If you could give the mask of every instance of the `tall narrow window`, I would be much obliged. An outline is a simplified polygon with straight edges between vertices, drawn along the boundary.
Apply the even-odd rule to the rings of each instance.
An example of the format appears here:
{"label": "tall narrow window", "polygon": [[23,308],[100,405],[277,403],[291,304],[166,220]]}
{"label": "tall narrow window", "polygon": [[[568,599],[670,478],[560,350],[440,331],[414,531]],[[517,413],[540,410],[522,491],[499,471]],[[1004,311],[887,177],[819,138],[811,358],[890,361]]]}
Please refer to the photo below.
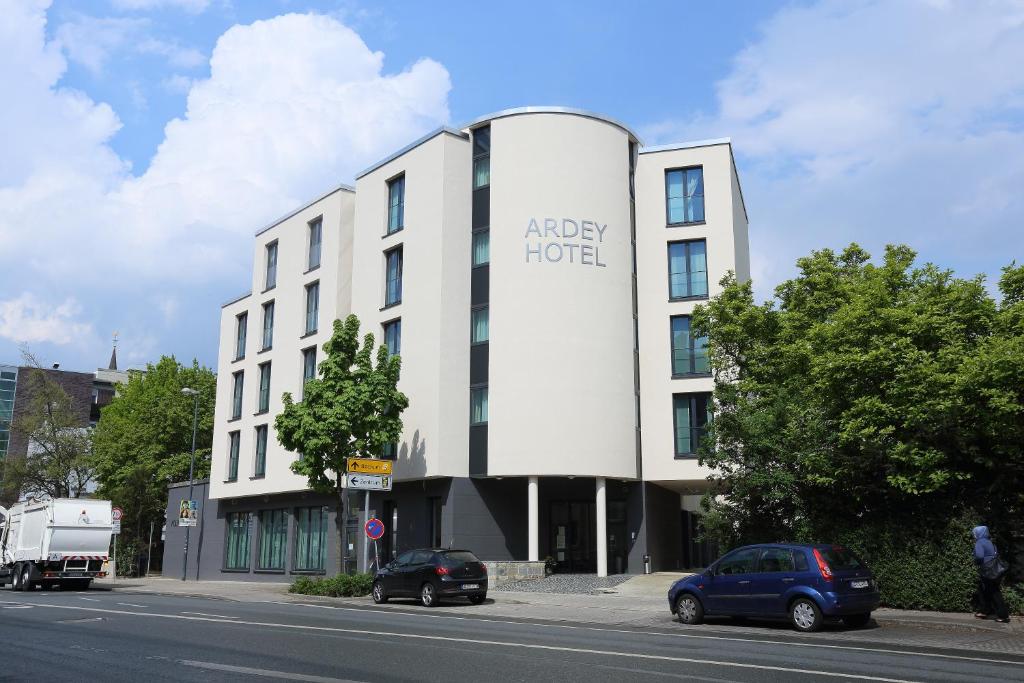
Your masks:
{"label": "tall narrow window", "polygon": [[274,314],[275,307],[274,301],[270,301],[263,305],[263,323],[262,346],[262,350],[271,349],[273,342]]}
{"label": "tall narrow window", "polygon": [[239,419],[242,413],[244,380],[244,372],[240,371],[233,374],[232,409],[232,419]]}
{"label": "tall narrow window", "polygon": [[675,457],[686,457],[696,455],[701,440],[705,435],[707,426],[711,419],[711,412],[712,402],[710,393],[697,393],[693,394],[677,394],[673,396],[674,427],[675,433]]}
{"label": "tall narrow window", "polygon": [[700,222],[705,221],[704,202],[704,188],[702,167],[691,168],[666,171],[666,196],[667,222],[671,225]]}
{"label": "tall narrow window", "polygon": [[483,187],[488,186],[490,182],[490,127],[484,127],[473,130],[473,189],[477,189]]}
{"label": "tall narrow window", "polygon": [[472,236],[472,264],[474,267],[484,265],[489,263],[489,229],[475,231]]}
{"label": "tall narrow window", "polygon": [[700,374],[706,374],[710,372],[707,351],[707,337],[694,338],[691,333],[691,321],[690,316],[682,315],[670,317],[672,349],[672,372],[674,376]]}
{"label": "tall narrow window", "polygon": [[269,411],[271,374],[271,363],[267,362],[259,365],[260,378],[257,412],[262,413]]}
{"label": "tall narrow window", "polygon": [[706,259],[706,244],[704,240],[668,243],[669,286],[671,299],[702,298],[708,296],[708,279]]}
{"label": "tall narrow window", "polygon": [[284,509],[276,510],[263,510],[259,512],[259,555],[258,570],[276,570],[283,571],[285,567],[285,561],[287,537],[287,519]]}
{"label": "tall narrow window", "polygon": [[401,319],[397,319],[383,324],[384,342],[389,354],[394,355],[400,355],[401,343]]}
{"label": "tall narrow window", "polygon": [[277,263],[278,255],[278,244],[276,241],[267,245],[266,250],[265,290],[269,290],[276,286]]}
{"label": "tall narrow window", "polygon": [[255,428],[256,446],[256,454],[254,470],[254,477],[259,478],[264,477],[266,472],[266,457],[268,429],[268,425],[261,425]]}
{"label": "tall narrow window", "polygon": [[476,387],[471,389],[471,425],[487,424],[488,420],[488,387]]}
{"label": "tall narrow window", "polygon": [[319,266],[321,261],[322,231],[322,218],[318,218],[309,224],[309,243],[307,268],[311,270]]}
{"label": "tall narrow window", "polygon": [[384,445],[381,450],[381,458],[384,459],[394,460],[397,456],[398,448],[398,444],[395,442],[391,442]]}
{"label": "tall narrow window", "polygon": [[228,481],[236,481],[238,476],[238,470],[240,443],[240,431],[229,432],[229,456],[227,477]]}
{"label": "tall narrow window", "polygon": [[406,176],[402,175],[388,182],[388,214],[387,235],[401,230],[404,226],[404,199],[405,177]]}
{"label": "tall narrow window", "polygon": [[306,287],[306,312],[305,333],[310,334],[315,333],[318,328],[319,290],[319,282],[314,282]]}
{"label": "tall narrow window", "polygon": [[316,360],[317,356],[317,349],[315,346],[303,350],[303,383],[315,378],[317,371],[317,364]]}
{"label": "tall narrow window", "polygon": [[472,309],[471,314],[471,343],[481,343],[489,341],[489,306],[485,306]]}
{"label": "tall narrow window", "polygon": [[236,339],[235,360],[244,358],[246,349],[247,325],[247,313],[241,313],[236,318]]}
{"label": "tall narrow window", "polygon": [[227,536],[225,546],[225,570],[248,570],[250,560],[249,529],[249,512],[227,513]]}
{"label": "tall narrow window", "polygon": [[388,306],[401,303],[402,295],[403,250],[400,246],[385,253],[386,265],[386,286],[385,305]]}
{"label": "tall narrow window", "polygon": [[325,570],[325,564],[327,545],[327,524],[328,520],[327,509],[321,506],[298,508],[295,515],[296,523],[294,562],[293,566],[295,571],[321,572]]}

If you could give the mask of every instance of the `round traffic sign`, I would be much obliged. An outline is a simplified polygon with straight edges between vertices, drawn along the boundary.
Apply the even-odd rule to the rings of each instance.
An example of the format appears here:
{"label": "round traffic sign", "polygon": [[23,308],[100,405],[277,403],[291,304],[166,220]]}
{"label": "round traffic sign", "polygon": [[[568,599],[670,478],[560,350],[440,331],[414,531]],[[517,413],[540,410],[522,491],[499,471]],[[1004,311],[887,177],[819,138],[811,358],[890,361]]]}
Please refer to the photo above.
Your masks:
{"label": "round traffic sign", "polygon": [[365,525],[365,531],[368,538],[375,541],[379,539],[383,536],[385,529],[383,522],[376,518],[370,518]]}
{"label": "round traffic sign", "polygon": [[123,512],[121,508],[117,507],[112,507],[112,521],[117,522],[121,520],[123,516]]}

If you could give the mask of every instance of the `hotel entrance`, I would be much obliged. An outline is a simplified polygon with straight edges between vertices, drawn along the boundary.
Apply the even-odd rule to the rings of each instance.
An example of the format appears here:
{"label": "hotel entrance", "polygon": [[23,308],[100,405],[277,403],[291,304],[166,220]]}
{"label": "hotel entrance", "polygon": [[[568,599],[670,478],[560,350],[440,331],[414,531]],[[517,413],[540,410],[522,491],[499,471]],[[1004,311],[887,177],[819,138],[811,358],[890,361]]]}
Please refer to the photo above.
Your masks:
{"label": "hotel entrance", "polygon": [[[596,512],[595,501],[573,501],[557,500],[551,502],[549,510],[550,530],[549,548],[555,563],[555,571],[559,573],[597,573]],[[626,535],[626,506],[624,501],[609,500],[607,504],[608,574],[625,572],[627,548]]]}

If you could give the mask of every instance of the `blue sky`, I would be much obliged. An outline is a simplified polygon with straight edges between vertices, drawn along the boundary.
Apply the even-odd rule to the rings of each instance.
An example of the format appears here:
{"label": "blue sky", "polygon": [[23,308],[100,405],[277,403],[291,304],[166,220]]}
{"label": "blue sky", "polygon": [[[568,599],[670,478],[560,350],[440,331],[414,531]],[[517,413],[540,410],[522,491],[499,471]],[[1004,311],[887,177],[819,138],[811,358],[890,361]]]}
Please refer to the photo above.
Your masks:
{"label": "blue sky", "polygon": [[528,104],[557,104],[597,110],[629,123],[649,143],[732,136],[751,221],[752,271],[760,297],[793,272],[793,260],[813,249],[857,241],[876,255],[887,242],[907,242],[927,259],[966,275],[997,277],[1000,267],[1021,256],[1024,166],[1024,4],[1018,0],[866,2],[645,2],[389,3],[196,0],[2,0],[0,89],[7,104],[0,114],[0,291],[0,362],[18,362],[21,341],[45,361],[85,370],[106,362],[112,332],[120,332],[122,362],[139,366],[166,353],[215,365],[219,304],[247,289],[254,229],[439,124],[458,124],[488,112]]}

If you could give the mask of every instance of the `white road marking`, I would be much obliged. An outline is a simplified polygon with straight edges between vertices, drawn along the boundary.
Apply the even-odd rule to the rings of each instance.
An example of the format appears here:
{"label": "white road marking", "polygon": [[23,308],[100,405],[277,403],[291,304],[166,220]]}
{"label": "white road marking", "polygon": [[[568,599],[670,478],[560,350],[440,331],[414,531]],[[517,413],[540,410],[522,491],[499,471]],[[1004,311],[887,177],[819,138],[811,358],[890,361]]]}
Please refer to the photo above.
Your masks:
{"label": "white road marking", "polygon": [[[907,679],[900,679],[762,664],[756,664],[639,653],[492,640],[461,638],[456,643],[583,654],[723,667],[789,673],[842,679],[871,681],[879,683],[918,683]],[[307,625],[237,620],[226,620],[219,618],[141,612],[47,604],[42,607],[124,615],[128,616],[186,620],[297,630],[350,634],[363,637],[374,636],[413,640],[454,642],[452,638],[446,636]]]}
{"label": "white road marking", "polygon": [[30,609],[34,606],[28,605],[6,605],[1,608],[6,609]]}
{"label": "white road marking", "polygon": [[227,619],[234,620],[240,617],[233,616],[221,615],[196,612],[183,611],[182,614],[203,616],[204,617],[210,617],[222,619]]}
{"label": "white road marking", "polygon": [[79,598],[79,599],[87,601],[98,602],[99,602],[99,600],[94,598],[83,597]]}
{"label": "white road marking", "polygon": [[697,640],[716,640],[760,644],[826,649],[858,651],[909,656],[981,662],[986,663],[1020,665],[1019,661],[959,655],[866,647],[867,646],[842,645],[750,638],[743,638],[732,636],[704,635],[649,630],[645,631],[593,626],[581,626],[569,624],[556,624],[496,619],[480,617],[464,617],[452,615],[400,611],[387,608],[357,608],[283,601],[265,601],[266,604],[294,605],[306,607],[384,614],[394,614],[426,618],[489,622],[494,623],[592,631],[638,635],[654,635]]}
{"label": "white road marking", "polygon": [[346,679],[341,679],[302,674],[261,669],[206,662],[187,660],[176,660],[181,664],[196,668],[260,676],[313,683],[359,683],[359,682]]}
{"label": "white road marking", "polygon": [[137,604],[130,603],[126,603],[118,602],[117,605],[133,607],[140,608],[146,608],[146,606]]}

